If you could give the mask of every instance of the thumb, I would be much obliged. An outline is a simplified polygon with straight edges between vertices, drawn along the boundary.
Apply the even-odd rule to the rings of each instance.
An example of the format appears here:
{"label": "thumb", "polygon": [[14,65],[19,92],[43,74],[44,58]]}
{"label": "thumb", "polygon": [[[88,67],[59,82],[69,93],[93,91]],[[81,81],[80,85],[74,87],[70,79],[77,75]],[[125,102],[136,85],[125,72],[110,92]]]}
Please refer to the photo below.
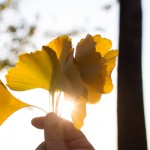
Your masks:
{"label": "thumb", "polygon": [[48,113],[50,114],[47,114],[44,120],[44,133],[45,137],[46,147],[48,150],[50,149],[55,150],[61,149],[62,150],[68,150],[68,149],[64,141],[64,136],[63,127],[61,121],[57,116],[57,115],[53,113]]}

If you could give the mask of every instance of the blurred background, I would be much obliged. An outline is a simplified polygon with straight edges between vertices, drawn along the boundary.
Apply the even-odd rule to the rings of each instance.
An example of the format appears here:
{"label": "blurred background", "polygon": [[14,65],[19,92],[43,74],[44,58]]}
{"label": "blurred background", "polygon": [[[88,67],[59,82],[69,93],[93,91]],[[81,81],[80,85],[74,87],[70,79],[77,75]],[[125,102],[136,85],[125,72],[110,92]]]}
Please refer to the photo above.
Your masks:
{"label": "blurred background", "polygon": [[[72,39],[73,46],[75,49],[76,44],[89,33],[90,35],[99,34],[103,37],[110,38],[113,44],[113,49],[119,49],[119,13],[120,11],[119,2],[116,0],[71,0],[0,0],[0,79],[6,84],[5,77],[7,71],[10,67],[14,66],[18,59],[18,55],[25,52],[29,52],[41,49],[41,46],[46,44],[53,39],[60,35],[65,34],[69,35]],[[88,105],[87,116],[82,130],[90,141],[94,146],[96,150],[118,150],[117,133],[118,133],[117,126],[117,65],[112,75],[114,85],[114,89],[110,94],[102,96],[100,103],[93,105]],[[25,108],[16,112],[7,120],[4,123],[0,128],[0,150],[7,150],[12,149],[33,150],[44,140],[43,131],[35,129],[30,122],[33,117],[45,115],[45,113],[40,110],[33,108]],[[150,150],[150,109],[149,111],[150,103],[150,95],[149,88],[150,82],[149,78],[150,74],[149,59],[150,54],[149,50],[150,46],[150,32],[149,28],[150,24],[150,11],[148,7],[150,3],[148,0],[142,0],[143,19],[142,28],[143,33],[142,56],[143,76],[144,102],[146,125],[146,131],[148,149]],[[47,108],[48,102],[48,92],[40,89],[36,89],[25,92],[17,92],[11,91],[16,97],[26,102],[43,108],[43,109]],[[63,117],[70,119],[67,111],[64,110]],[[41,93],[37,96],[36,92],[40,92]]]}

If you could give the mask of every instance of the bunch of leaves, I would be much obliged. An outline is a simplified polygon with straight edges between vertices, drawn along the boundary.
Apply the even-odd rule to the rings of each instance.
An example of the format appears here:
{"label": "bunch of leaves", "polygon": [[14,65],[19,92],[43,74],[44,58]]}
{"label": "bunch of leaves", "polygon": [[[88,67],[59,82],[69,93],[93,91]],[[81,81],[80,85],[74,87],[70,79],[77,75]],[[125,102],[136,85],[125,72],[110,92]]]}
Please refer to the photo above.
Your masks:
{"label": "bunch of leaves", "polygon": [[[6,76],[7,85],[11,90],[22,91],[37,88],[42,88],[48,91],[52,98],[51,104],[52,108],[51,112],[52,111],[58,114],[59,103],[60,99],[60,94],[64,92],[65,99],[70,96],[70,100],[74,105],[72,112],[71,111],[72,120],[76,128],[82,128],[86,114],[86,104],[89,103],[94,104],[99,102],[102,94],[106,94],[112,91],[113,87],[111,76],[112,71],[115,66],[116,58],[118,55],[118,50],[111,50],[112,44],[109,39],[103,38],[99,35],[92,36],[88,35],[77,44],[76,49],[73,49],[72,45],[71,40],[68,36],[64,35],[58,37],[46,45],[42,47],[42,50],[38,50],[34,52],[30,53],[26,53],[19,56],[19,60],[16,64],[16,66],[11,68]],[[0,82],[0,110],[2,110],[0,114],[0,125],[4,122],[7,117],[17,110],[24,107],[30,106],[30,105],[20,101],[10,94],[2,82]]]}

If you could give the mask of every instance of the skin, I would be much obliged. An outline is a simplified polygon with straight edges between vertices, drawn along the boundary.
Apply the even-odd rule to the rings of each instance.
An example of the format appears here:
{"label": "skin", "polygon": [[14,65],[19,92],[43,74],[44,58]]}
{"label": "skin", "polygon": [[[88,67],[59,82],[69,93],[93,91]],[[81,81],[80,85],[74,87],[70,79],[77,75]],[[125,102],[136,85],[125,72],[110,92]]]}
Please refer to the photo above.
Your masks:
{"label": "skin", "polygon": [[44,117],[40,117],[34,118],[31,122],[33,126],[39,129],[44,129],[44,133],[45,141],[40,144],[36,149],[37,150],[94,150],[93,146],[90,143],[82,132],[74,127],[74,125],[70,122],[57,116],[57,115],[53,113],[49,113]]}

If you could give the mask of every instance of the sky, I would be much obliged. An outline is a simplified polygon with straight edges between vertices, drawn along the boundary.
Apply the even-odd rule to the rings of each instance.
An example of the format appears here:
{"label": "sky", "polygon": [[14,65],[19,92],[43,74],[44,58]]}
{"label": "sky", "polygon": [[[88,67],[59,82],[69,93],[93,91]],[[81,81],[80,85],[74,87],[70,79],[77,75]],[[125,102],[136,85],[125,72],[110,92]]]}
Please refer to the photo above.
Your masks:
{"label": "sky", "polygon": [[[101,34],[101,36],[106,37],[112,40],[113,45],[113,49],[118,48],[118,39],[119,7],[117,1],[113,0],[104,0],[106,1],[96,0],[92,1],[88,0],[54,0],[21,0],[19,5],[20,19],[13,15],[14,12],[5,14],[6,19],[5,24],[9,23],[10,21],[14,24],[20,22],[21,18],[24,18],[28,24],[36,24],[38,32],[37,31],[32,40],[36,45],[37,49],[40,49],[42,45],[48,43],[51,39],[55,38],[60,33],[68,33],[71,31],[77,30],[80,31],[79,34],[71,36],[73,43],[74,47],[80,39],[85,37],[89,33],[93,35],[96,34]],[[102,96],[100,103],[93,105],[88,105],[87,114],[84,125],[82,130],[89,140],[94,146],[96,150],[117,150],[117,106],[116,89],[117,69],[116,67],[112,74],[114,85],[114,90],[110,94]],[[34,128],[31,124],[31,119],[37,116],[42,116],[46,114],[42,111],[34,108],[26,108],[18,111],[9,117],[0,128],[0,149],[6,150],[13,149],[32,150],[36,148],[43,140],[43,131]],[[150,75],[150,69],[148,66],[150,60],[148,56],[149,56],[149,46],[150,48],[149,38],[150,32],[148,27],[150,26],[150,17],[148,8],[149,4],[149,0],[143,0],[142,4],[144,8],[143,17],[143,63],[143,67],[144,101],[146,121],[147,133],[150,133],[150,109],[149,111],[150,103],[149,101],[150,97],[149,87],[150,83],[149,77]],[[16,97],[24,101],[37,106],[47,109],[48,99],[48,95],[47,91],[39,89],[26,92],[17,92],[11,91]],[[51,32],[50,38],[43,39],[41,36],[42,32],[50,30],[54,32]],[[0,79],[5,82],[5,76],[8,70],[4,70],[4,71],[0,73]],[[63,114],[63,117],[70,119],[70,118],[66,109]],[[103,7],[109,6],[110,3],[111,5],[110,9],[107,10]],[[150,134],[147,134],[148,138],[148,141],[150,141]],[[36,20],[35,16],[38,16],[39,20]],[[0,49],[0,56],[2,56],[2,52]],[[150,150],[150,143],[148,143],[149,149]],[[37,95],[37,92],[41,94]],[[3,54],[3,56],[7,54]]]}
{"label": "sky", "polygon": [[149,80],[150,74],[150,66],[149,68],[150,60],[149,58],[150,54],[150,41],[149,43],[150,35],[150,28],[149,30],[150,22],[150,11],[148,7],[150,5],[150,1],[148,0],[143,0],[142,7],[144,8],[143,11],[143,50],[142,48],[143,52],[142,57],[143,63],[142,61],[143,73],[143,85],[144,99],[145,115],[146,122],[147,138],[148,146],[149,150],[150,150],[150,108],[149,110],[150,106],[150,91],[149,93],[150,86],[149,88],[150,82],[150,78]]}

